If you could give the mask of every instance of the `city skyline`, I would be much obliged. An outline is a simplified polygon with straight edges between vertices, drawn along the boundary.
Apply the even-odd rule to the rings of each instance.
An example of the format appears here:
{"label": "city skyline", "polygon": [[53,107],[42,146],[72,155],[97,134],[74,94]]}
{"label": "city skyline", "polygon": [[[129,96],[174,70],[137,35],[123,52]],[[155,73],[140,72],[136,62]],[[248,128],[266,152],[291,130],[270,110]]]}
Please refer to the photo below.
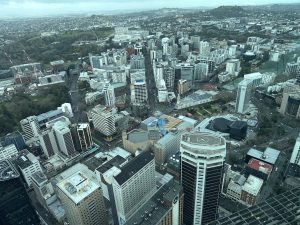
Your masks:
{"label": "city skyline", "polygon": [[101,0],[101,2],[93,0],[84,1],[80,0],[76,1],[66,0],[60,1],[56,0],[52,1],[48,0],[4,0],[0,2],[0,7],[2,10],[0,18],[11,18],[34,17],[54,16],[58,15],[79,14],[90,14],[95,13],[114,14],[124,12],[130,12],[147,10],[165,8],[190,8],[194,7],[205,8],[211,8],[223,5],[239,5],[243,6],[252,5],[279,4],[288,4],[299,3],[295,0],[284,1],[280,0],[268,0],[263,2],[259,1],[245,1],[241,2],[236,0],[229,0],[223,1],[215,0],[203,3],[195,0],[191,0],[187,2],[176,2],[169,0],[165,0],[161,1],[157,0],[151,1],[147,0],[142,2],[135,0],[114,0],[110,1],[106,0]]}

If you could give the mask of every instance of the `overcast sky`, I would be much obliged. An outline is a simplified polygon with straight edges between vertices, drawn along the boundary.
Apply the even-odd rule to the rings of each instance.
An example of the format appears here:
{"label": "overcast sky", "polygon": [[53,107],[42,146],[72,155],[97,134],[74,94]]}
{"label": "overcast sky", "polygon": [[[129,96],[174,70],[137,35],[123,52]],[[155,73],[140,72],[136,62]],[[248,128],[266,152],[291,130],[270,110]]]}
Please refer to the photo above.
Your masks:
{"label": "overcast sky", "polygon": [[299,3],[299,0],[243,0],[245,1],[237,0],[212,0],[208,1],[200,0],[0,0],[0,18],[7,17],[35,17],[49,15],[67,14],[74,13],[104,12],[137,9],[152,9],[166,7],[201,7],[199,6],[215,7],[221,5],[253,5],[258,4],[281,3]]}

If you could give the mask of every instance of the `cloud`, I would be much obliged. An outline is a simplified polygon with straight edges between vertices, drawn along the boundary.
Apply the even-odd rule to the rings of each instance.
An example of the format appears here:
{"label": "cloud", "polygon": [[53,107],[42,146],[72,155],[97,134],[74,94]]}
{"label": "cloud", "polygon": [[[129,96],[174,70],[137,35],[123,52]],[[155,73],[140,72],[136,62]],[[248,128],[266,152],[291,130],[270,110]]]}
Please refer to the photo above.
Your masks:
{"label": "cloud", "polygon": [[207,6],[230,5],[237,5],[241,4],[245,5],[250,4],[258,4],[279,3],[284,1],[286,3],[297,3],[297,0],[291,0],[287,1],[281,0],[267,0],[263,1],[257,0],[247,0],[243,1],[237,0],[212,0],[208,2],[207,1],[191,0],[184,1],[168,0],[0,0],[0,6],[1,12],[0,17],[15,17],[32,16],[57,15],[73,13],[103,12],[114,11],[140,9],[150,9],[166,7],[188,7]]}

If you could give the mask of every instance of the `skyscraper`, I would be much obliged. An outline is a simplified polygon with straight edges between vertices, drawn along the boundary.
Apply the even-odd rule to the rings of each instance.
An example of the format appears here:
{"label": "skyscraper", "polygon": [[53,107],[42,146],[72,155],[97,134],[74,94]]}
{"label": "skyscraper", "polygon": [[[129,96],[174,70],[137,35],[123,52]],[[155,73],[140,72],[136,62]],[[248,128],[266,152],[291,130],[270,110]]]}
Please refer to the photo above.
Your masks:
{"label": "skyscraper", "polygon": [[40,131],[40,129],[37,118],[36,116],[30,116],[20,121],[21,127],[24,133],[25,133],[24,137],[25,141],[28,141],[36,136],[37,136]]}
{"label": "skyscraper", "polygon": [[71,132],[68,126],[66,126],[66,124],[60,121],[54,124],[53,129],[54,130],[57,143],[59,150],[64,154],[68,156],[73,154],[75,153],[75,149],[73,141],[71,134]]}
{"label": "skyscraper", "polygon": [[94,128],[102,134],[106,136],[106,137],[110,137],[111,136],[116,132],[115,119],[113,111],[111,108],[99,105],[96,105],[91,111],[92,118],[93,120]]}
{"label": "skyscraper", "polygon": [[92,146],[93,143],[92,140],[90,127],[88,123],[83,123],[85,124],[78,124],[77,128],[77,132],[81,149],[83,151],[85,151]]}
{"label": "skyscraper", "polygon": [[115,175],[112,183],[117,212],[120,225],[124,224],[134,213],[138,208],[154,194],[156,190],[155,173],[155,162],[154,157],[151,152],[145,151],[139,155],[122,167],[118,174]]}
{"label": "skyscraper", "polygon": [[296,142],[294,146],[294,147],[290,161],[290,163],[294,164],[298,164],[296,165],[300,166],[300,133],[296,140]]}
{"label": "skyscraper", "polygon": [[58,195],[62,203],[65,210],[67,220],[70,225],[107,225],[107,215],[103,197],[102,190],[98,184],[89,178],[82,172],[78,171],[67,178],[63,180],[57,184],[58,190]]}
{"label": "skyscraper", "polygon": [[104,93],[106,106],[111,107],[115,107],[115,97],[114,88],[110,83],[106,83],[105,88],[104,86],[103,91]]}
{"label": "skyscraper", "polygon": [[223,137],[207,132],[193,132],[183,134],[181,138],[180,150],[181,154],[181,179],[185,197],[184,198],[184,223],[187,225],[198,225],[205,224],[218,218],[218,210],[222,179],[223,169],[226,153],[226,143]]}
{"label": "skyscraper", "polygon": [[54,131],[53,129],[48,129],[41,132],[38,137],[39,139],[39,145],[40,145],[43,152],[48,158],[52,156],[56,153],[58,152],[58,147],[55,136]]}
{"label": "skyscraper", "polygon": [[1,160],[0,163],[0,225],[18,225],[16,224],[25,225],[41,225],[37,215],[34,209],[31,204],[26,191],[20,179],[18,172],[9,160]]}
{"label": "skyscraper", "polygon": [[251,94],[252,86],[252,81],[250,80],[245,79],[238,84],[238,89],[236,103],[236,112],[239,113],[243,114],[244,113],[248,110],[250,103]]}

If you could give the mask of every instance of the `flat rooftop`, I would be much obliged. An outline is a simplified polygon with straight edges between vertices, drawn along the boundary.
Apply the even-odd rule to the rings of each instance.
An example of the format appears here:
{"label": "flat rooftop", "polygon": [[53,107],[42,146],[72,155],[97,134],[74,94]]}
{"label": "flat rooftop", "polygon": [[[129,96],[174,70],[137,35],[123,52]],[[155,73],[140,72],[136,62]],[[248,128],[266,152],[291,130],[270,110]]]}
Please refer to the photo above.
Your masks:
{"label": "flat rooftop", "polygon": [[154,225],[159,224],[160,220],[165,216],[168,211],[172,209],[172,204],[167,204],[166,201],[171,202],[182,192],[182,186],[172,180],[166,184],[161,187],[153,196],[151,199],[150,199],[141,207],[135,213],[125,224],[126,225]]}
{"label": "flat rooftop", "polygon": [[120,173],[116,176],[115,175],[115,180],[121,185],[124,183],[133,176],[147,164],[153,160],[154,160],[154,155],[149,151],[144,151],[137,156],[135,157],[124,166],[122,168]]}
{"label": "flat rooftop", "polygon": [[255,196],[257,196],[259,193],[263,184],[263,180],[252,175],[250,175],[247,179],[245,183],[244,184],[242,189],[247,192]]}
{"label": "flat rooftop", "polygon": [[98,171],[103,174],[104,173],[109,170],[113,167],[117,167],[120,168],[122,164],[126,162],[126,161],[127,160],[122,157],[118,155],[117,156],[108,161],[96,169]]}
{"label": "flat rooftop", "polygon": [[190,133],[187,133],[183,135],[182,136],[182,141],[192,144],[195,144],[201,146],[218,146],[225,145],[225,139],[222,137],[218,135],[212,134],[214,133],[202,132],[194,132]]}
{"label": "flat rooftop", "polygon": [[248,166],[253,169],[257,170],[266,174],[270,174],[272,170],[273,167],[270,164],[260,161],[256,159],[252,159],[248,162]]}
{"label": "flat rooftop", "polygon": [[135,143],[147,142],[149,140],[148,133],[147,131],[141,130],[134,130],[129,133],[128,134],[128,138],[127,136],[128,141]]}
{"label": "flat rooftop", "polygon": [[275,164],[280,153],[281,152],[277,150],[269,147],[268,146],[264,152],[257,150],[253,148],[252,148],[248,151],[247,155],[260,160],[268,163],[272,165],[274,165]]}
{"label": "flat rooftop", "polygon": [[57,187],[63,192],[76,204],[77,204],[96,190],[101,187],[99,185],[95,183],[86,176],[82,173],[84,172],[79,171],[74,174],[66,179],[57,184]]}

